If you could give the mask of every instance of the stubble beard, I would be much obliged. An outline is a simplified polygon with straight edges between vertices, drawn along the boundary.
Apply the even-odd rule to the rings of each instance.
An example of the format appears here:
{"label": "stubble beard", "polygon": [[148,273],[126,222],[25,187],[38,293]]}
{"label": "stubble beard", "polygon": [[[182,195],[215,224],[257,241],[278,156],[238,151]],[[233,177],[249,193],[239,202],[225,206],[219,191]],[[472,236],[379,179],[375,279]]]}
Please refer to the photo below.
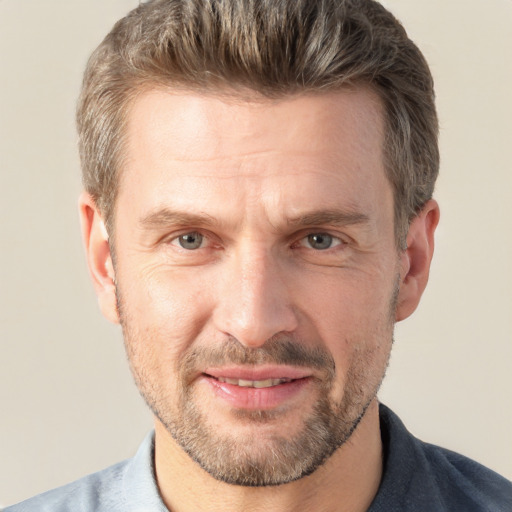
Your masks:
{"label": "stubble beard", "polygon": [[[330,379],[317,385],[318,400],[299,431],[293,435],[274,435],[265,437],[249,436],[237,439],[227,434],[223,435],[215,432],[192,398],[190,389],[185,391],[181,396],[178,416],[170,417],[156,407],[152,409],[171,435],[187,454],[213,477],[226,483],[245,486],[272,486],[284,484],[297,480],[314,472],[340,447],[349,439],[376,395],[380,382],[368,397],[368,391],[348,384],[341,403],[334,403],[329,399],[334,379]],[[241,410],[233,412],[234,420],[250,424],[257,429],[258,424],[269,424],[282,421],[279,412],[267,411],[248,411]],[[289,343],[290,350],[298,345],[282,340],[276,343]],[[349,380],[354,375],[346,375]]]}
{"label": "stubble beard", "polygon": [[[331,397],[336,369],[332,356],[326,350],[307,348],[304,343],[285,335],[276,335],[258,349],[248,349],[231,337],[218,347],[208,348],[195,347],[184,354],[176,366],[177,375],[178,401],[170,398],[168,392],[152,380],[151,368],[145,363],[145,343],[151,343],[151,336],[136,331],[125,311],[118,291],[118,306],[128,359],[139,392],[153,413],[180,447],[212,477],[225,483],[244,486],[275,486],[295,481],[314,472],[339,448],[347,442],[362,419],[371,403],[375,400],[387,368],[393,339],[392,326],[398,291],[395,288],[390,306],[391,329],[387,339],[380,339],[388,348],[385,361],[380,360],[375,348],[365,348],[355,352],[346,375],[343,396],[340,402],[333,401]],[[266,363],[313,367],[320,371],[324,377],[315,382],[319,398],[300,431],[293,436],[271,435],[263,439],[252,436],[242,439],[216,432],[194,400],[194,387],[190,377],[205,367],[225,364],[256,365]],[[279,412],[235,410],[233,421],[250,422],[255,426],[279,420]]]}
{"label": "stubble beard", "polygon": [[[358,353],[348,372],[342,400],[336,404],[330,397],[334,382],[335,367],[331,356],[326,352],[308,349],[295,340],[278,336],[268,341],[263,347],[249,350],[233,339],[228,340],[222,347],[213,351],[195,349],[179,364],[178,401],[167,398],[166,392],[148,378],[150,374],[136,352],[132,330],[125,318],[122,323],[126,349],[132,372],[139,391],[152,412],[165,427],[177,444],[196,462],[215,479],[231,484],[246,486],[273,486],[288,483],[313,473],[340,447],[349,439],[376,396],[384,375],[387,363],[376,380],[374,372],[373,355],[368,352]],[[311,367],[311,362],[316,358],[323,369],[324,378],[315,382],[319,398],[300,430],[293,436],[274,435],[261,438],[250,436],[242,439],[216,432],[194,399],[194,386],[190,384],[189,374],[207,360],[211,366],[223,361],[233,364],[261,364],[265,363],[301,365]],[[252,424],[256,429],[259,423],[267,425],[274,421],[280,422],[279,414],[272,411],[249,411],[239,410],[234,412],[233,420]],[[139,347],[149,340],[143,340],[139,337],[135,342]]]}

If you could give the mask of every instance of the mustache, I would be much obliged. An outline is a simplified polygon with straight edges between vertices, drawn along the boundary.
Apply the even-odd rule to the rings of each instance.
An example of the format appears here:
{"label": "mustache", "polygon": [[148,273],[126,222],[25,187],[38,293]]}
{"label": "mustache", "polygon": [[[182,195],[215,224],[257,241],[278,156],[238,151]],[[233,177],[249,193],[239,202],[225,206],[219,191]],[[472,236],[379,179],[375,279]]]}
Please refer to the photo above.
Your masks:
{"label": "mustache", "polygon": [[326,350],[320,347],[309,347],[303,342],[288,335],[283,334],[274,336],[266,341],[262,346],[255,348],[246,347],[233,337],[229,337],[223,342],[214,346],[201,346],[193,347],[189,352],[185,354],[180,366],[182,374],[191,375],[209,366],[244,365],[250,365],[254,366],[268,364],[286,365],[313,368],[324,372],[329,381],[334,378],[335,370],[335,363],[331,354]]}

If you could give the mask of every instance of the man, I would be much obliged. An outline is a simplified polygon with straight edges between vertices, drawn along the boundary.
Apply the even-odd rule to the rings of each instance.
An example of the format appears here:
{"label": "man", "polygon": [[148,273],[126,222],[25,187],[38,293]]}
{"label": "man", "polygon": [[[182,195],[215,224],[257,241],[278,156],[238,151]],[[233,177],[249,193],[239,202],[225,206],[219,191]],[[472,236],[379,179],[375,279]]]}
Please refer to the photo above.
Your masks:
{"label": "man", "polygon": [[391,411],[378,403],[376,396],[390,357],[394,323],[407,317],[415,310],[427,282],[439,210],[432,193],[438,170],[437,127],[432,79],[423,57],[396,20],[376,2],[329,0],[248,1],[160,0],[143,3],[115,26],[90,60],[77,113],[85,190],[80,202],[82,227],[89,266],[103,315],[122,326],[129,360],[136,383],[155,417],[155,429],[133,459],[6,510],[99,511],[334,510],[509,510],[512,506],[512,486],[502,478],[464,457],[415,440]]}

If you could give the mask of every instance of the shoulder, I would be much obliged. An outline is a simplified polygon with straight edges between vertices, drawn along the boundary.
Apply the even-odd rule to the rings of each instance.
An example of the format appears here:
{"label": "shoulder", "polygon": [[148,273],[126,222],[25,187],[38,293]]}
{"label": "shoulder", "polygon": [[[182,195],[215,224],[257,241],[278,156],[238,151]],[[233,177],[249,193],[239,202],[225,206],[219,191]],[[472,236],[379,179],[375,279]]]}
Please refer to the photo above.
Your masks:
{"label": "shoulder", "polygon": [[475,461],[455,452],[430,444],[418,441],[424,452],[432,478],[435,478],[440,493],[444,496],[444,500],[450,504],[467,504],[473,507],[466,510],[482,510],[494,512],[512,511],[512,483],[500,475]]}
{"label": "shoulder", "polygon": [[151,431],[146,437],[133,458],[127,460],[59,488],[45,493],[5,509],[4,512],[136,512],[165,512],[166,509],[159,495],[154,473],[154,435]]}
{"label": "shoulder", "polygon": [[378,494],[370,511],[375,512],[394,509],[406,511],[429,510],[444,511],[463,510],[469,512],[499,512],[512,511],[512,483],[491,470],[464,456],[446,449],[420,441],[410,434],[397,416],[387,408],[381,405],[380,413],[381,419],[381,430],[385,456],[383,477]]}
{"label": "shoulder", "polygon": [[76,481],[34,497],[5,509],[4,512],[87,512],[93,511],[104,512],[114,512],[123,510],[124,493],[122,487],[123,475],[128,464],[127,460],[106,469],[82,478]]}

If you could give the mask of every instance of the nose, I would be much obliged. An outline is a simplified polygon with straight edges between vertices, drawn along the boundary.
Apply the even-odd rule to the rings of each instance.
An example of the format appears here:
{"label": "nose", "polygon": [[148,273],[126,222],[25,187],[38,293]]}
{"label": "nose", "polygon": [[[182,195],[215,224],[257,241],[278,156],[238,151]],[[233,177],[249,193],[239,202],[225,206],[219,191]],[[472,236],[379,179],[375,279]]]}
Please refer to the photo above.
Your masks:
{"label": "nose", "polygon": [[235,338],[242,344],[250,348],[258,348],[274,335],[285,332],[293,332],[297,327],[298,323],[296,313],[291,302],[290,285],[282,268],[269,252],[257,254],[251,250],[239,252],[228,260],[222,274],[222,284],[219,288],[219,294],[216,308],[214,314],[214,322],[217,329]]}

